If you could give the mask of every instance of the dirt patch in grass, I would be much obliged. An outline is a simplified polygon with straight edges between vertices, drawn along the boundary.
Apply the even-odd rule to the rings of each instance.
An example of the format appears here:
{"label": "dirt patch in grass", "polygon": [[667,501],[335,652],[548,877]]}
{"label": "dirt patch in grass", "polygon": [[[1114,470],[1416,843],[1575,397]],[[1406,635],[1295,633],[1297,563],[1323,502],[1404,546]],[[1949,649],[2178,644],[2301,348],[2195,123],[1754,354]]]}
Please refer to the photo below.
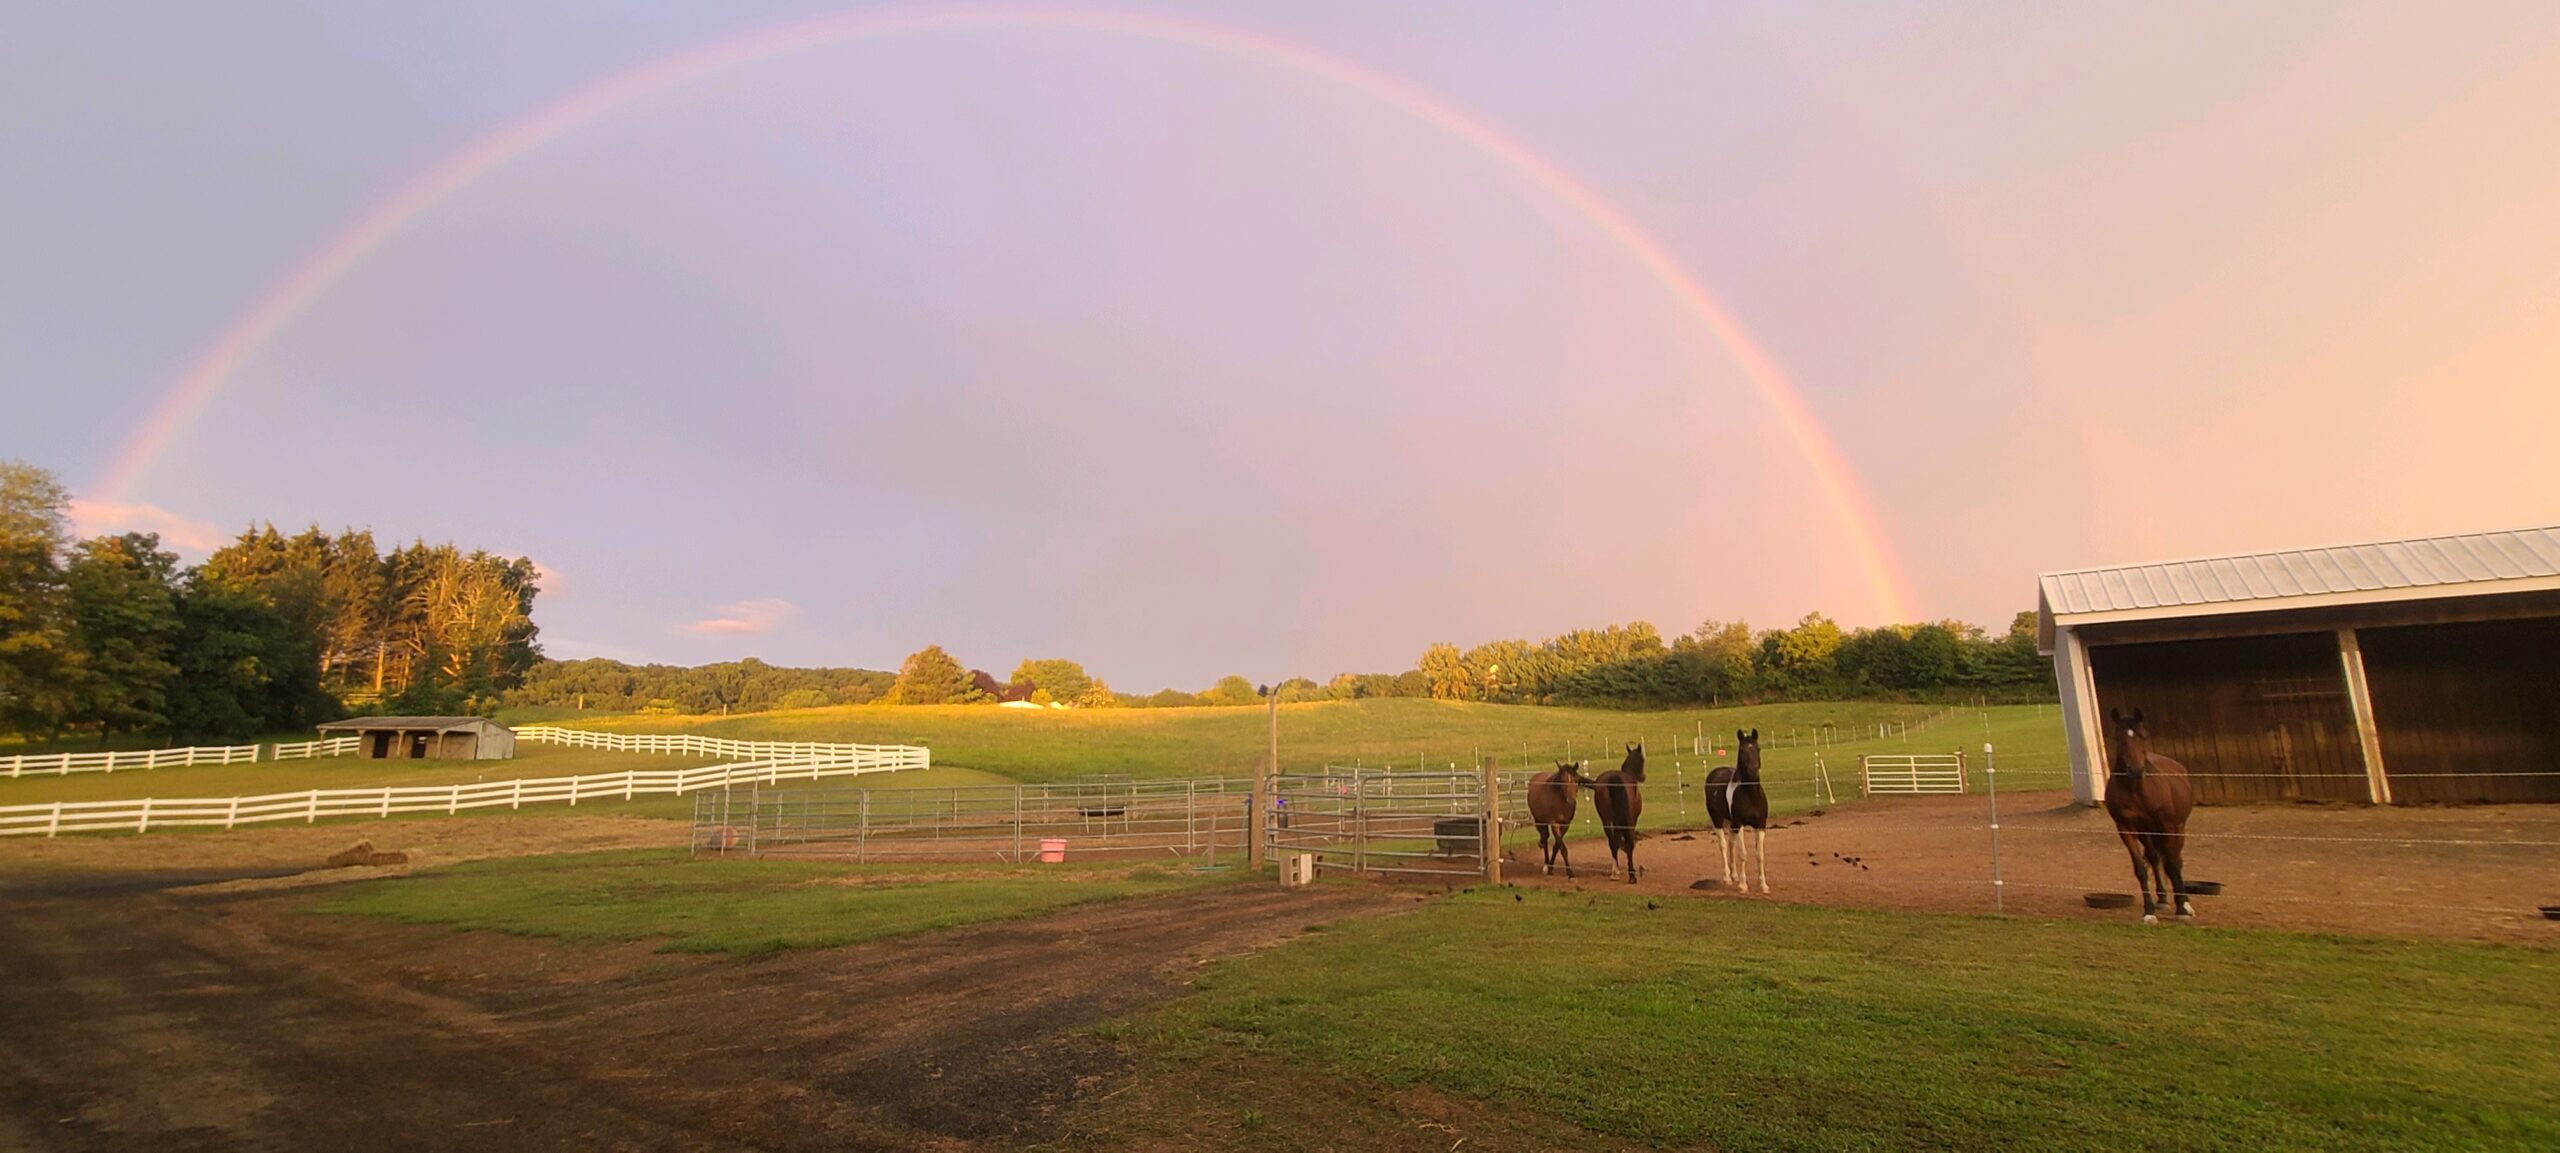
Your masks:
{"label": "dirt patch in grass", "polygon": [[[2544,920],[2536,909],[2560,898],[2560,805],[2389,807],[2296,804],[2202,808],[2194,814],[2185,859],[2188,878],[2224,882],[2223,895],[2195,899],[2200,925],[2448,938],[2560,946],[2560,923]],[[1784,818],[1767,838],[1772,897],[1748,898],[1854,907],[1960,912],[1993,912],[1991,830],[1986,797],[1969,796],[1874,799],[1832,809],[1820,817]],[[2035,791],[2000,797],[2000,860],[2006,912],[2040,918],[2113,921],[2139,919],[2141,910],[2091,910],[2081,900],[2086,892],[2134,892],[2130,861],[2102,810],[2072,804],[2066,791]],[[1682,896],[1706,895],[1743,899],[1721,888],[1722,870],[1713,834],[1651,834],[1639,843],[1640,892]],[[1608,887],[1608,850],[1596,839],[1570,843],[1580,880],[1542,876],[1535,847],[1510,849],[1505,879],[1526,884]]]}
{"label": "dirt patch in grass", "polygon": [[876,944],[745,959],[659,955],[651,942],[573,942],[397,924],[376,918],[310,915],[305,894],[187,895],[126,887],[68,896],[1,890],[0,988],[0,1146],[71,1150],[135,1148],[866,1149],[1011,1147],[1052,1139],[1073,1103],[1124,1085],[1132,1057],[1097,1029],[1180,993],[1205,961],[1258,951],[1331,921],[1413,908],[1413,898],[1360,885],[1299,894],[1254,884],[1193,890]]}
{"label": "dirt patch in grass", "polygon": [[[562,816],[485,816],[473,819],[263,827],[196,835],[0,839],[0,872],[59,871],[89,872],[264,871],[322,868],[325,859],[360,840],[372,840],[378,849],[409,853],[409,868],[496,857],[633,848],[679,848],[687,844],[687,824],[619,816]],[[381,870],[350,869],[339,872],[385,875]]]}

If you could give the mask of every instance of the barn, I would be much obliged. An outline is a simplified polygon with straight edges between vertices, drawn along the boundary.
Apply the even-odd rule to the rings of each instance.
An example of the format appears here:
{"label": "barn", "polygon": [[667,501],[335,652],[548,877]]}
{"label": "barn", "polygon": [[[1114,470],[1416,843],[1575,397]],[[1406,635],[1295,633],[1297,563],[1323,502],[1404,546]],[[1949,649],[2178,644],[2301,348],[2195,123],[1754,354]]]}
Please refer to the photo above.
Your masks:
{"label": "barn", "polygon": [[2189,766],[2204,804],[2296,800],[2391,804],[2458,802],[2560,802],[2560,526],[2047,573],[2039,581],[2039,648],[2056,662],[2076,800],[2094,805],[2104,787],[2104,720],[2110,709],[2143,709],[2157,751]]}
{"label": "barn", "polygon": [[511,729],[481,717],[401,717],[379,716],[354,718],[317,726],[323,736],[356,736],[361,738],[358,755],[376,759],[505,759],[514,756],[515,734]]}

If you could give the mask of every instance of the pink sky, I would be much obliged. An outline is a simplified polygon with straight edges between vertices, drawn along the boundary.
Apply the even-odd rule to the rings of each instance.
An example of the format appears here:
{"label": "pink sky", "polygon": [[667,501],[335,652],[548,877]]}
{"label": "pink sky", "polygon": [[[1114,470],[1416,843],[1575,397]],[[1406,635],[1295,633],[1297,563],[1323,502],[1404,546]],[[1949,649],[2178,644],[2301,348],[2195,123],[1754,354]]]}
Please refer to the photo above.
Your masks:
{"label": "pink sky", "polygon": [[[1405,666],[1422,647],[1644,617],[1674,632],[1710,615],[1781,624],[1812,608],[1875,624],[1884,604],[1814,472],[1724,344],[1586,212],[1411,111],[1304,68],[1076,28],[965,29],[823,46],[684,84],[524,152],[421,210],[255,346],[130,493],[98,491],[109,461],[161,394],[291,269],[447,155],[632,67],[819,11],[768,3],[719,11],[468,4],[399,19],[254,7],[133,26],[76,9],[37,17],[0,49],[0,144],[28,161],[0,191],[0,453],[56,468],[85,499],[84,528],[156,527],[189,545],[260,516],[527,552],[566,580],[538,611],[554,654],[882,665],[932,641],[981,666],[1074,655],[1123,688]],[[2532,4],[2424,12],[2391,5],[1480,10],[1458,25],[1436,9],[1367,5],[1186,7],[1187,16],[1297,46],[1430,94],[1571,175],[1710,290],[1798,388],[1865,487],[1920,614],[2003,623],[2050,567],[2560,521],[2560,387],[2560,10]]]}

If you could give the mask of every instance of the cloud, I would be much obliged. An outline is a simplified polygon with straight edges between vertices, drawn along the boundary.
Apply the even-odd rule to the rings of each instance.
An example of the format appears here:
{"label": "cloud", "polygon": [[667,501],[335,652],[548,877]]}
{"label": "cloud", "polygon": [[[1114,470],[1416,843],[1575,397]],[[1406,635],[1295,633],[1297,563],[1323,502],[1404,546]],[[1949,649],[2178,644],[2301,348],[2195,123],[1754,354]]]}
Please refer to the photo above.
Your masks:
{"label": "cloud", "polygon": [[154,505],[122,503],[76,498],[68,503],[69,520],[77,533],[84,537],[107,535],[131,531],[157,533],[165,545],[182,552],[210,553],[226,544],[230,536],[208,522],[194,520]]}
{"label": "cloud", "polygon": [[685,631],[704,634],[735,635],[759,635],[767,633],[799,612],[798,606],[776,597],[723,604],[717,607],[715,615],[683,626]]}

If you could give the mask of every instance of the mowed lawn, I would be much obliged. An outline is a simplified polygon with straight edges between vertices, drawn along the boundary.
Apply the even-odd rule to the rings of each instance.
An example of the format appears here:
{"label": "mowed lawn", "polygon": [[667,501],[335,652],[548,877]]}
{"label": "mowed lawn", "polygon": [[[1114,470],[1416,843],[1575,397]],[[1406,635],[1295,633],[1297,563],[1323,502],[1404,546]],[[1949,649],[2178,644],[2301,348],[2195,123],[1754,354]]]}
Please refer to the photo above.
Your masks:
{"label": "mowed lawn", "polygon": [[788,949],[838,946],[995,920],[1025,918],[1067,908],[1236,882],[1239,870],[1195,870],[1183,865],[1093,863],[1037,866],[886,864],[689,859],[682,853],[650,850],[527,857],[466,863],[393,880],[368,882],[320,907],[321,912],[381,916],[408,922],[579,940],[661,941],[664,952],[756,954]]}
{"label": "mowed lawn", "polygon": [[[1652,770],[1667,775],[1730,759],[1691,752],[1698,733],[1719,737],[1728,751],[1735,728],[1759,728],[1773,779],[1808,778],[1816,753],[1854,793],[1856,756],[1863,752],[1949,752],[1961,747],[1978,752],[1989,719],[1991,735],[2019,766],[2062,764],[2062,734],[2054,706],[2005,706],[1983,711],[1876,702],[1813,703],[1643,712],[1403,699],[1283,704],[1279,717],[1282,766],[1295,772],[1333,765],[1441,769],[1471,766],[1479,755],[1496,756],[1506,766],[1588,760],[1594,769],[1617,766],[1626,742],[1645,741]],[[1263,708],[1025,710],[978,706],[907,707],[871,705],[783,711],[728,717],[603,716],[552,723],[625,732],[690,732],[740,739],[918,744],[932,748],[935,763],[968,766],[1032,782],[1107,774],[1153,777],[1246,775],[1265,754],[1268,722]],[[1909,736],[1874,737],[1874,725],[1888,722],[1914,727]],[[1839,743],[1816,747],[1814,733],[1827,722]]]}
{"label": "mowed lawn", "polygon": [[1079,1146],[1178,1144],[1206,1148],[1419,1147],[1408,1109],[1418,1092],[1472,1102],[1436,1138],[1528,1136],[1569,1147],[1576,1131],[1641,1145],[1784,1149],[1959,1148],[2560,1148],[2560,952],[2515,947],[1893,913],[1543,891],[1470,890],[1400,918],[1351,922],[1213,969],[1195,996],[1108,1031],[1131,1044],[1141,1073],[1131,1091],[1078,1118]]}

